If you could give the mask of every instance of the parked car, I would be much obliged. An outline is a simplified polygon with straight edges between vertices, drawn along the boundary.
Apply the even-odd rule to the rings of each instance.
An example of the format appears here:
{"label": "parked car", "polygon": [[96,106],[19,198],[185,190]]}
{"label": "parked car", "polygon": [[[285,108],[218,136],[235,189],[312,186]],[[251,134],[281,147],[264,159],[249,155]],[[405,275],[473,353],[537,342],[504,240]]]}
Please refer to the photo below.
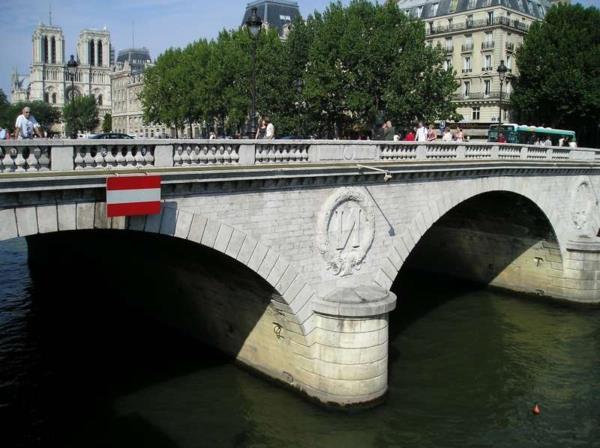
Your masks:
{"label": "parked car", "polygon": [[99,134],[91,135],[87,138],[92,139],[134,139],[131,136],[123,133],[101,133]]}

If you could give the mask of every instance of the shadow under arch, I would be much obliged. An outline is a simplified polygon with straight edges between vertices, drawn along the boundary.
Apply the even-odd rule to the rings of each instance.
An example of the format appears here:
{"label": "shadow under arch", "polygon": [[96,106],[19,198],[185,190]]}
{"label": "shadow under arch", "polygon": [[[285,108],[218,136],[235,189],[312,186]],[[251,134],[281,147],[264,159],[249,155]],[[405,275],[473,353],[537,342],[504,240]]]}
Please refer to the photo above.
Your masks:
{"label": "shadow under arch", "polygon": [[295,332],[303,335],[307,334],[305,324],[312,313],[311,302],[316,293],[312,286],[307,282],[295,267],[273,248],[265,245],[241,230],[191,211],[178,210],[175,203],[162,203],[160,214],[126,218],[106,218],[106,204],[102,202],[89,202],[60,205],[25,207],[0,210],[0,218],[3,223],[9,223],[0,230],[0,241],[21,236],[30,238],[34,235],[59,233],[67,231],[88,230],[122,230],[152,234],[158,234],[188,241],[216,251],[253,271],[273,288],[272,302],[286,317]]}

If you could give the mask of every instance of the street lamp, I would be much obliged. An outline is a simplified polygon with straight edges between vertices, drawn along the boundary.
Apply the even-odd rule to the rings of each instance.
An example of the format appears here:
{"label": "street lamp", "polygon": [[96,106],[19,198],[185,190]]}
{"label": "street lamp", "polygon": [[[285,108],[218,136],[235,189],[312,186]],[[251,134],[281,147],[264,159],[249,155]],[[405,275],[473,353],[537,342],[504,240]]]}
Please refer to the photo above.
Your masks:
{"label": "street lamp", "polygon": [[[71,96],[70,100],[72,101],[74,98],[75,89],[74,91],[74,80],[77,72],[78,64],[75,60],[73,55],[70,55],[70,59],[67,63],[67,70],[69,77],[71,81]],[[72,129],[71,137],[75,139],[77,135],[75,129]]]}
{"label": "street lamp", "polygon": [[251,126],[249,138],[254,138],[256,133],[256,55],[256,50],[258,37],[261,31],[262,25],[262,20],[257,14],[257,7],[252,8],[250,16],[245,23],[248,31],[253,42],[252,57],[252,98],[251,121]]}
{"label": "street lamp", "polygon": [[302,102],[302,92],[304,84],[303,80],[304,79],[300,78],[295,80],[295,84],[297,96],[297,103],[296,103],[298,114],[297,132],[296,135],[301,137],[301,130],[303,130],[303,126],[301,126],[302,111],[301,109],[303,105]]}
{"label": "street lamp", "polygon": [[505,65],[503,60],[501,60],[500,65],[496,68],[499,76],[500,84],[499,107],[498,130],[498,136],[501,132],[502,112],[502,105],[503,83],[506,77],[508,69]]}
{"label": "street lamp", "polygon": [[77,71],[78,64],[76,60],[75,62],[74,55],[70,55],[70,59],[67,64],[67,69],[69,77],[71,81],[71,100],[73,99],[74,91],[74,81]]}

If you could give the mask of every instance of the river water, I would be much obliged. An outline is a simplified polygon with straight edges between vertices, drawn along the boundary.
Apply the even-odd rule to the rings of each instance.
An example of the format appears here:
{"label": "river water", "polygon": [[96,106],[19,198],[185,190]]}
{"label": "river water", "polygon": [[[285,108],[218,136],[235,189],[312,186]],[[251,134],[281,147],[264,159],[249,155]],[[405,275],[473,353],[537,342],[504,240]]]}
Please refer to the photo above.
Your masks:
{"label": "river water", "polygon": [[[211,350],[120,307],[112,297],[82,296],[69,289],[69,272],[58,276],[65,281],[42,285],[32,279],[27,263],[26,244],[23,239],[0,243],[0,447],[331,447],[600,447],[600,308],[566,305],[504,295],[441,279],[406,273],[395,288],[400,297],[398,307],[391,315],[389,393],[384,403],[376,408],[348,411],[325,409],[251,374]],[[530,411],[535,402],[540,403],[542,413],[535,417]]]}

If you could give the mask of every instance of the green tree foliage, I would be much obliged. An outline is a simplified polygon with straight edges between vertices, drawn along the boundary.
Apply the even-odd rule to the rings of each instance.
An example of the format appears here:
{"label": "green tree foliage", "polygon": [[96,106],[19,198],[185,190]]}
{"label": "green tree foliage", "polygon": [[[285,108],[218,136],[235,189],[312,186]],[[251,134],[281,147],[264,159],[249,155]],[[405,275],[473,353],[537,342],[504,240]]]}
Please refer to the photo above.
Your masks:
{"label": "green tree foliage", "polygon": [[99,124],[97,105],[94,96],[77,96],[63,107],[63,117],[65,124],[65,131],[68,136],[78,132],[93,131]]}
{"label": "green tree foliage", "polygon": [[576,130],[580,144],[599,144],[600,100],[600,10],[592,7],[584,8],[579,5],[559,5],[550,9],[544,21],[532,24],[521,48],[517,51],[516,58],[519,69],[519,77],[513,81],[514,87],[511,102],[519,121],[534,125],[543,125]]}
{"label": "green tree foliage", "polygon": [[146,70],[142,99],[145,123],[159,122],[180,129],[184,123],[201,122],[230,134],[243,133],[249,120],[252,96],[252,54],[256,51],[256,97],[258,115],[270,115],[279,134],[334,136],[348,135],[358,128],[368,131],[382,114],[396,123],[408,125],[418,119],[430,120],[457,118],[450,97],[457,87],[453,73],[442,69],[443,55],[440,49],[425,46],[425,32],[422,22],[411,20],[392,2],[381,5],[365,0],[353,0],[348,7],[333,2],[323,14],[316,13],[304,21],[296,20],[286,40],[282,42],[275,29],[263,30],[255,42],[246,30],[222,31],[215,41],[200,40],[183,49],[169,49],[157,59],[155,66]]}
{"label": "green tree foliage", "polygon": [[12,130],[11,128],[14,124],[14,120],[11,120],[9,116],[10,104],[3,90],[0,88],[0,128],[7,128]]}
{"label": "green tree foliage", "polygon": [[102,131],[106,133],[111,132],[112,130],[112,116],[110,113],[106,113],[103,118],[102,125]]}

